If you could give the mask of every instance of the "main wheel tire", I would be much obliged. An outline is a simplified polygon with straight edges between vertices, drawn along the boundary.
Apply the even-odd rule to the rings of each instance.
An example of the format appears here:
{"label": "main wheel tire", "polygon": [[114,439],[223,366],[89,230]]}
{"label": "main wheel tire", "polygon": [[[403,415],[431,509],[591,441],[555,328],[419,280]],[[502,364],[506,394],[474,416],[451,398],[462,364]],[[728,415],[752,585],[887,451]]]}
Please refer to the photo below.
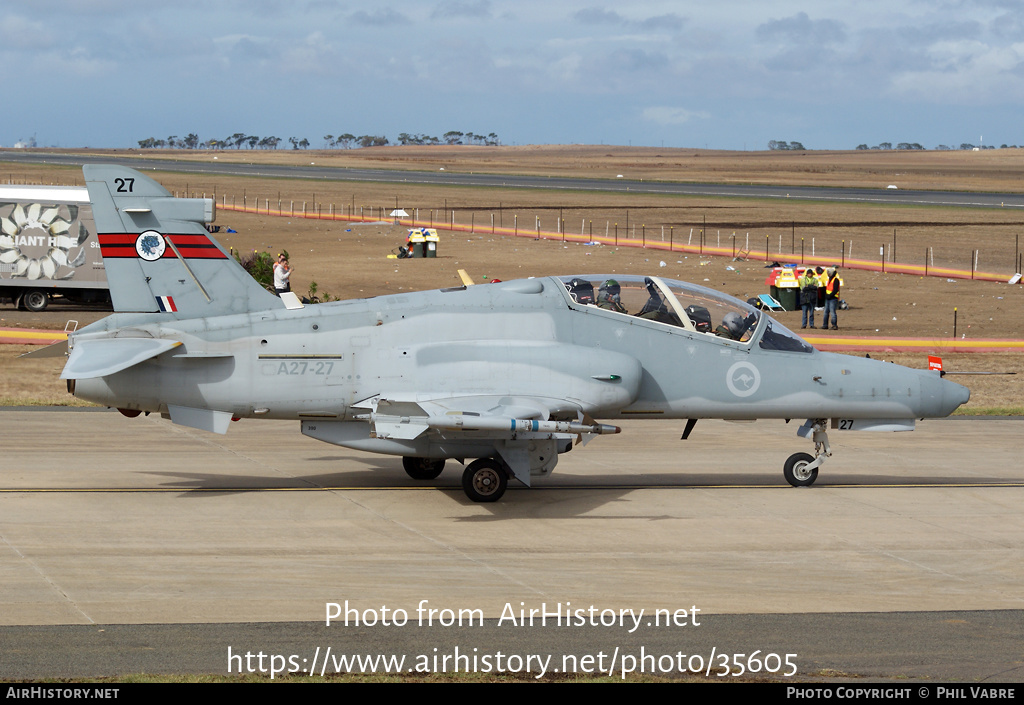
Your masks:
{"label": "main wheel tire", "polygon": [[405,456],[403,459],[403,466],[406,472],[412,479],[419,480],[432,480],[438,477],[443,470],[446,462],[444,459],[436,460],[431,459]]}
{"label": "main wheel tire", "polygon": [[32,289],[24,292],[22,299],[22,305],[28,310],[32,312],[40,312],[46,309],[49,301],[48,296],[44,291],[36,289]]}
{"label": "main wheel tire", "polygon": [[788,483],[795,487],[810,486],[815,482],[818,474],[818,468],[807,469],[807,466],[814,461],[815,457],[807,453],[796,453],[788,458],[784,466],[784,476]]}
{"label": "main wheel tire", "polygon": [[469,465],[464,472],[462,482],[465,493],[473,502],[494,502],[501,498],[507,488],[508,478],[504,468],[496,460],[489,458],[480,458]]}

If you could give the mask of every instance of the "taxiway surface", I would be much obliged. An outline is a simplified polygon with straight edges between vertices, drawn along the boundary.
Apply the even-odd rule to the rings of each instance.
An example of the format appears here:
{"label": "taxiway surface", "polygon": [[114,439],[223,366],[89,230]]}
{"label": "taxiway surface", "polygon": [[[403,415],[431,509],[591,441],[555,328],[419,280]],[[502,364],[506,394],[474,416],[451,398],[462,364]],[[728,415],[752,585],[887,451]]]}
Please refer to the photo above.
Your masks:
{"label": "taxiway surface", "polygon": [[[418,607],[475,611],[491,621],[512,609],[560,605],[615,610],[699,610],[702,617],[739,620],[729,640],[739,650],[772,649],[749,626],[781,619],[792,626],[775,635],[817,668],[843,668],[821,651],[835,620],[874,625],[861,638],[895,654],[914,652],[916,636],[900,613],[931,624],[957,624],[947,611],[975,612],[981,621],[1016,625],[1024,608],[1024,472],[1019,464],[1021,420],[961,418],[920,422],[915,433],[830,433],[834,454],[813,488],[790,488],[780,474],[784,458],[811,445],[795,435],[797,424],[699,422],[689,441],[680,441],[681,422],[625,422],[623,435],[595,440],[563,457],[554,475],[529,489],[512,486],[501,502],[489,505],[468,502],[459,485],[461,469],[453,460],[438,481],[422,484],[405,477],[399,459],[350,451],[306,439],[292,422],[241,421],[220,437],[152,417],[129,418],[103,410],[6,409],[2,413],[5,443],[0,470],[0,619],[5,652],[42,637],[41,652],[60,653],[60,634],[94,633],[101,625],[308,624],[312,640],[340,637],[345,628],[324,630],[325,603],[346,601],[361,610],[404,609],[414,620]],[[973,642],[950,637],[947,660],[972,669],[957,676],[1024,680],[1024,652],[1017,628],[1000,640],[988,629],[970,631],[998,652],[977,665]],[[898,655],[872,675],[937,675],[900,664]],[[564,649],[585,650],[585,630],[558,630]],[[28,671],[0,673],[1,678],[54,673],[26,655]],[[597,628],[605,640],[630,639],[627,629]],[[229,628],[203,627],[202,632],[229,645]],[[668,631],[668,640],[689,638],[698,627]],[[945,653],[934,633],[927,648]],[[197,647],[186,640],[179,661]],[[170,645],[165,670],[176,670]],[[206,670],[224,672],[223,658]]]}

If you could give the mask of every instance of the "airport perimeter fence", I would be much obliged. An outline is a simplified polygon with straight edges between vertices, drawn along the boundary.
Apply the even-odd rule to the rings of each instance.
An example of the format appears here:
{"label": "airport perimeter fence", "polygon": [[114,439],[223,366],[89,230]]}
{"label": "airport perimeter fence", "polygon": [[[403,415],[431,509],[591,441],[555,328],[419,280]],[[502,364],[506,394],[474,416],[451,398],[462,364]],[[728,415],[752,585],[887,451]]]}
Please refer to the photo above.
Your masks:
{"label": "airport perimeter fence", "polygon": [[[817,223],[813,226],[777,223],[744,223],[742,229],[704,220],[688,225],[683,218],[667,218],[666,209],[629,209],[622,223],[605,217],[609,209],[547,207],[543,216],[512,207],[498,209],[476,206],[462,208],[414,209],[402,217],[390,215],[399,208],[390,206],[323,203],[314,201],[285,201],[244,195],[240,202],[221,194],[217,204],[221,210],[352,223],[386,223],[411,228],[434,228],[442,231],[551,240],[593,246],[632,247],[677,254],[808,265],[949,278],[1007,282],[1022,269],[1024,258],[1019,231],[1024,231],[1024,222],[962,223],[934,222],[891,226],[868,223]],[[657,210],[653,219],[658,225],[647,225],[642,218]]]}
{"label": "airport perimeter fence", "polygon": [[[599,246],[632,247],[690,255],[821,266],[949,278],[1007,282],[1024,269],[1024,255],[1020,234],[1024,229],[1024,219],[983,222],[942,222],[898,224],[836,223],[718,223],[670,215],[691,213],[694,208],[599,208],[543,206],[532,210],[510,206],[465,206],[461,208],[415,208],[408,217],[393,219],[391,206],[343,204],[290,200],[243,194],[242,198],[212,195],[222,210],[355,223],[390,222],[406,227],[427,227],[445,231],[525,237]],[[177,196],[208,197],[187,188]]]}

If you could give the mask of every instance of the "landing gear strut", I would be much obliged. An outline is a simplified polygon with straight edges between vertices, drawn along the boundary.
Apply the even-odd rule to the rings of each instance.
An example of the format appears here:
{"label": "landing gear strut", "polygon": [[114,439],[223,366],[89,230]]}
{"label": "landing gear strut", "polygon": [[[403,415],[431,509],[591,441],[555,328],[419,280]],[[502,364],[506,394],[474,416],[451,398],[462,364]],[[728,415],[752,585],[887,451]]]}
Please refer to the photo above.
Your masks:
{"label": "landing gear strut", "polygon": [[818,470],[827,458],[832,456],[827,436],[827,419],[814,419],[804,424],[798,432],[802,436],[806,437],[811,434],[815,445],[815,456],[805,453],[795,453],[788,458],[784,466],[784,476],[788,483],[795,487],[810,486],[817,480]]}

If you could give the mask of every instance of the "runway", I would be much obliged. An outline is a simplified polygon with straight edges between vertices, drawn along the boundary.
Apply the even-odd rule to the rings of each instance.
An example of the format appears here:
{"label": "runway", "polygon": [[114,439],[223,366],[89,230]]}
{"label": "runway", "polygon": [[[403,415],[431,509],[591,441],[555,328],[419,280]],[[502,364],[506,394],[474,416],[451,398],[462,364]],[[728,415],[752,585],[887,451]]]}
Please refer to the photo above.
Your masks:
{"label": "runway", "polygon": [[[705,626],[638,627],[659,649],[718,648],[737,653],[791,651],[802,675],[830,669],[872,677],[991,678],[997,681],[1024,681],[1020,628],[998,630],[1020,622],[1024,601],[1024,475],[1019,460],[1020,419],[954,419],[920,422],[915,433],[831,433],[833,456],[812,488],[790,488],[781,477],[781,464],[791,452],[810,450],[793,424],[700,422],[688,441],[680,441],[680,422],[626,422],[621,436],[601,438],[564,456],[554,475],[530,488],[512,488],[496,505],[471,504],[458,486],[461,467],[452,461],[441,478],[425,486],[406,477],[398,460],[321,444],[300,435],[297,422],[241,421],[220,437],[148,417],[130,418],[100,410],[6,409],[0,479],[0,638],[3,649],[0,677],[56,675],[87,659],[85,642],[98,640],[99,659],[121,674],[157,660],[169,671],[227,672],[227,646],[272,650],[293,643],[425,651],[452,644],[451,627],[323,625],[327,603],[348,603],[362,613],[404,610],[414,622],[419,607],[477,614],[490,621],[464,643],[481,650],[513,648],[579,653],[615,646],[636,647],[637,633],[620,626],[495,626],[508,609],[578,608],[672,614],[697,608]],[[95,634],[121,634],[117,649]]]}
{"label": "runway", "polygon": [[0,150],[0,161],[23,163],[69,165],[79,166],[88,163],[116,163],[140,170],[157,170],[183,173],[307,179],[315,180],[396,183],[550,190],[594,191],[621,193],[756,198],[864,203],[1024,209],[1024,194],[970,192],[818,187],[782,185],[722,184],[535,176],[380,169],[361,169],[334,167],[207,162],[136,157],[117,159],[109,156],[71,155]]}

